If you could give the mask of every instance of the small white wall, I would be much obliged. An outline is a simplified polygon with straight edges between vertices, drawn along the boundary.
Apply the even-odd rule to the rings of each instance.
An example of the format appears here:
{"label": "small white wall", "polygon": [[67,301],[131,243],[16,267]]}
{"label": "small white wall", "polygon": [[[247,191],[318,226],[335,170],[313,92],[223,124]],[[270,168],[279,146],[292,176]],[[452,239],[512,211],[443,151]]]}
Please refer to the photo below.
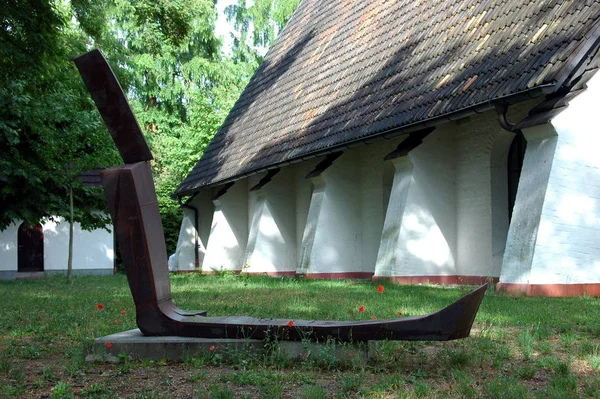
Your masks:
{"label": "small white wall", "polygon": [[[251,273],[289,273],[296,271],[296,203],[294,194],[294,187],[293,170],[289,168],[284,168],[268,183],[260,189],[249,193],[251,222],[244,271]],[[250,179],[249,187],[253,187],[260,180],[258,176]]]}
{"label": "small white wall", "polygon": [[[81,229],[80,223],[74,223],[73,260],[73,271],[83,271],[94,274],[111,274],[114,267],[114,248],[113,233],[103,229],[88,231]],[[65,272],[67,268],[68,253],[69,223],[58,217],[56,221],[46,221],[42,223],[44,238],[44,271],[48,272],[59,271]],[[18,231],[21,221],[12,223],[7,229],[0,232],[0,272],[13,272],[12,274],[4,273],[9,278],[14,278],[18,269]]]}
{"label": "small white wall", "polygon": [[[82,230],[79,223],[74,223],[73,258],[73,270],[103,270],[112,271],[114,267],[114,258],[113,233],[102,229],[98,229],[91,231]],[[47,221],[42,224],[44,236],[44,271],[63,271],[67,270],[68,251],[69,229],[69,223],[59,218],[57,222]]]}
{"label": "small white wall", "polygon": [[[531,215],[528,220],[524,216],[520,224],[513,222],[509,236],[513,249],[505,255],[503,270],[500,281],[504,283],[530,284],[535,285],[600,283],[600,185],[600,158],[597,153],[600,146],[600,127],[597,122],[598,105],[600,101],[600,75],[596,75],[588,83],[588,90],[572,100],[567,109],[554,118],[549,124],[531,129],[530,135],[536,133],[538,137],[545,137],[547,156],[537,158],[537,168],[546,173],[545,179],[522,180],[517,194],[521,207],[537,217],[539,226]],[[526,193],[534,187],[544,194],[541,201],[538,196],[527,198]],[[530,152],[529,138],[526,153]],[[526,243],[520,245],[519,240]],[[543,188],[539,186],[546,182]]]}
{"label": "small white wall", "polygon": [[212,220],[211,230],[207,243],[206,252],[202,266],[202,270],[207,272],[225,270],[231,270],[238,271],[242,269],[245,259],[245,252],[248,236],[248,182],[246,178],[237,182],[223,195],[214,201],[214,212]]}
{"label": "small white wall", "polygon": [[0,280],[5,279],[13,279],[17,271],[18,263],[18,253],[17,249],[18,229],[20,223],[16,223],[12,222],[5,230],[0,231]]}

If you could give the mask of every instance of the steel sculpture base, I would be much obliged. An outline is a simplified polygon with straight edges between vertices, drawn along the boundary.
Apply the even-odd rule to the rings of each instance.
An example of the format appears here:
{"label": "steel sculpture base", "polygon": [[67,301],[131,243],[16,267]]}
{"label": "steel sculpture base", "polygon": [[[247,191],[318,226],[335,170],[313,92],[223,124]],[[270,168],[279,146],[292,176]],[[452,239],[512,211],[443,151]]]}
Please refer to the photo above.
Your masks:
{"label": "steel sculpture base", "polygon": [[126,163],[127,164],[102,172],[102,181],[127,277],[136,308],[137,325],[144,335],[155,336],[180,336],[210,338],[236,338],[296,340],[310,339],[315,340],[336,339],[342,341],[399,340],[449,340],[467,337],[487,287],[483,285],[440,311],[422,316],[380,320],[358,321],[294,320],[293,327],[288,326],[290,319],[259,318],[240,316],[206,317],[206,311],[185,311],[176,307],[172,301],[164,235],[150,165],[151,156],[142,134],[117,80],[103,56],[97,49],[76,59],[75,62]]}

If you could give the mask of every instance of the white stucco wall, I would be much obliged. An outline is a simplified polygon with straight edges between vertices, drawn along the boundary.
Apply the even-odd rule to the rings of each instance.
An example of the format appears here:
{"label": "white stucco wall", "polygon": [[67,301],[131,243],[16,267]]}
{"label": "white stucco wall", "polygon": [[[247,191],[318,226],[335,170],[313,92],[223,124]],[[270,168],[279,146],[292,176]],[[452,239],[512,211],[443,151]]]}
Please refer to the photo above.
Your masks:
{"label": "white stucco wall", "polygon": [[[190,201],[189,206],[194,207],[198,210],[198,222],[197,220],[198,231],[196,231],[196,225],[194,218],[196,214],[193,209],[183,207],[183,216],[177,246],[174,254],[174,259],[171,260],[174,270],[185,271],[194,270],[196,266],[196,257],[194,250],[198,250],[198,267],[202,266],[205,254],[211,227],[214,210],[214,206],[211,200],[212,190],[205,189],[201,191]],[[197,244],[197,248],[194,248],[196,243],[196,235],[198,239]]]}
{"label": "white stucco wall", "polygon": [[301,263],[302,245],[308,218],[314,186],[310,179],[306,179],[306,175],[314,169],[318,163],[320,159],[312,159],[286,167],[291,169],[294,181],[294,190],[293,194],[295,198],[295,226],[296,248],[296,264],[298,269]]}
{"label": "white stucco wall", "polygon": [[384,161],[384,157],[392,151],[403,139],[396,139],[377,142],[362,148],[357,148],[352,151],[358,151],[359,184],[361,228],[360,232],[361,236],[362,272],[374,273],[384,224],[385,215],[390,194],[393,176],[393,171],[388,174],[383,173],[390,162]]}
{"label": "white stucco wall", "polygon": [[[111,274],[114,267],[114,256],[113,233],[102,229],[88,231],[81,229],[80,224],[75,222],[74,233],[73,269],[80,272],[96,274]],[[42,223],[44,238],[44,272],[50,272],[67,271],[69,223],[59,218],[55,221],[46,221]],[[17,244],[19,223],[13,223],[6,229],[0,233],[0,272],[18,272],[18,258]],[[10,278],[14,278],[16,274],[3,273]]]}
{"label": "white stucco wall", "polygon": [[523,130],[527,145],[511,222],[509,228],[500,279],[500,283],[528,283],[530,276],[532,260],[534,255],[538,229],[549,177],[556,146],[557,138],[555,130],[550,126],[540,126]]}
{"label": "white stucco wall", "polygon": [[0,231],[0,279],[14,279],[17,269],[18,262],[17,243],[18,228],[20,223],[16,223],[12,222],[5,230]]}
{"label": "white stucco wall", "polygon": [[[596,120],[598,104],[600,104],[600,76],[596,75],[588,83],[588,90],[572,100],[567,109],[554,118],[550,124],[530,129],[540,137],[546,137],[547,156],[536,158],[538,165],[531,165],[546,173],[545,179],[535,179],[529,188],[520,184],[519,191],[525,192],[533,187],[544,192],[543,201],[538,198],[521,198],[521,207],[537,217],[540,225],[537,229],[527,227],[535,224],[535,220],[529,220],[529,224],[511,226],[510,238],[513,249],[505,255],[501,282],[523,284],[565,284],[600,283],[600,188],[600,158],[597,151],[600,145],[600,127]],[[519,240],[527,242],[531,250],[528,257],[519,257]],[[527,153],[531,149],[528,142]],[[546,182],[548,186],[539,186]]]}
{"label": "white stucco wall", "polygon": [[215,208],[212,199],[214,192],[207,190],[202,192],[194,198],[191,204],[198,209],[198,236],[199,240],[198,244],[199,266],[201,269],[205,258],[208,244],[208,240],[211,233],[213,216]]}
{"label": "white stucco wall", "polygon": [[242,269],[245,259],[245,252],[248,236],[248,183],[247,178],[236,182],[224,195],[213,201],[214,211],[210,233],[202,266],[203,271],[209,271],[231,270],[238,271]]}
{"label": "white stucco wall", "polygon": [[469,122],[456,124],[456,220],[457,274],[463,276],[476,276],[499,277],[508,227],[507,155],[514,135],[501,128],[495,112],[490,112],[469,118]]}
{"label": "white stucco wall", "polygon": [[[90,231],[86,231],[81,228],[78,222],[74,224],[73,260],[73,268],[79,270],[101,269],[110,270],[114,269],[114,257],[113,234],[101,229]],[[44,239],[44,267],[45,271],[57,270],[63,270],[67,269],[69,224],[63,220],[58,223],[50,221],[43,223]]]}
{"label": "white stucco wall", "polygon": [[[284,168],[268,183],[260,189],[249,193],[249,212],[251,222],[247,247],[246,251],[245,270],[250,273],[288,273],[296,271],[296,217],[295,213],[296,205],[294,190],[293,170],[289,168]],[[250,179],[248,187],[253,187],[263,175]]]}
{"label": "white stucco wall", "polygon": [[401,273],[400,266],[397,258],[402,258],[400,229],[405,212],[407,196],[413,181],[413,166],[409,156],[404,156],[388,161],[393,166],[392,175],[392,182],[389,195],[387,195],[385,220],[381,235],[375,269],[375,276],[380,277],[390,277]]}
{"label": "white stucco wall", "polygon": [[[410,160],[396,166],[394,183],[403,187],[393,187],[387,211],[388,226],[385,235],[390,234],[399,227],[392,224],[400,223],[397,245],[388,245],[394,254],[379,253],[377,276],[427,276],[454,275],[456,271],[456,254],[455,167],[454,135],[452,130],[447,128],[439,128],[424,139],[422,144],[410,152],[408,156]],[[406,200],[400,198],[406,194]],[[402,213],[401,219],[397,213]]]}
{"label": "white stucco wall", "polygon": [[310,274],[327,274],[331,273],[349,277],[367,277],[374,273],[384,223],[385,211],[390,195],[393,172],[386,173],[387,162],[383,159],[404,139],[397,138],[348,149],[328,168],[320,176],[311,179],[313,187],[306,227],[303,232],[303,238],[298,272]]}
{"label": "white stucco wall", "polygon": [[195,259],[194,250],[196,231],[194,220],[195,214],[193,210],[185,208],[183,208],[183,215],[175,253],[173,254],[174,258],[170,260],[170,267],[174,270],[193,270],[195,265]]}
{"label": "white stucco wall", "polygon": [[319,176],[312,179],[314,185],[308,218],[303,238],[301,261],[298,271],[308,274],[333,273],[352,273],[362,271],[362,255],[361,220],[359,186],[359,171],[356,158],[353,154],[344,153],[328,168]]}

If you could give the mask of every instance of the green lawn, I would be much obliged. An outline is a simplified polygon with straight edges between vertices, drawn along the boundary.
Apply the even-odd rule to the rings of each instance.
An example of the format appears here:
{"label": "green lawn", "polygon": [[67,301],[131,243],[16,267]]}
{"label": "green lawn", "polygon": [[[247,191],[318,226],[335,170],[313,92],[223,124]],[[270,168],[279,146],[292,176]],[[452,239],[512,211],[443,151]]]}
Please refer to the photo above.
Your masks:
{"label": "green lawn", "polygon": [[[600,298],[515,298],[488,293],[479,312],[470,339],[451,342],[380,342],[377,347],[377,356],[368,364],[346,362],[338,363],[324,351],[297,362],[284,361],[274,356],[258,359],[249,355],[228,359],[215,355],[187,359],[182,363],[158,362],[124,362],[120,364],[87,364],[83,362],[84,347],[96,337],[135,328],[135,313],[125,277],[77,277],[72,286],[67,286],[62,278],[0,283],[0,397],[103,398],[121,397],[144,398],[197,397],[216,398],[239,397],[426,397],[559,398],[600,397]],[[364,282],[303,280],[237,276],[204,276],[195,274],[172,276],[173,296],[177,305],[185,309],[207,309],[210,315],[243,315],[297,319],[336,319],[340,320],[397,317],[397,313],[416,315],[438,310],[469,290],[465,288],[450,289],[431,286],[402,286],[386,285],[383,293],[376,292],[376,284]],[[364,306],[366,312],[358,313],[358,306]]]}

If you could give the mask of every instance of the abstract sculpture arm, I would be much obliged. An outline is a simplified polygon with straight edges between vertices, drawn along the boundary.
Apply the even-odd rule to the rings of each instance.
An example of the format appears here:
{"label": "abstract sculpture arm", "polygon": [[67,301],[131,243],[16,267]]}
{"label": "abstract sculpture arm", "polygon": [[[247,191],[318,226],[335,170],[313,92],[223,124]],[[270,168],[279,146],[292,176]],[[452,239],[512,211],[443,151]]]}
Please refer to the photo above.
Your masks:
{"label": "abstract sculpture arm", "polygon": [[288,326],[289,319],[265,319],[240,316],[206,317],[206,312],[185,312],[174,306],[171,296],[166,250],[161,219],[149,162],[153,157],[117,80],[101,52],[95,50],[77,58],[75,62],[124,160],[124,165],[107,170],[102,173],[102,181],[129,284],[136,307],[137,325],[145,335],[173,335],[212,338],[248,338],[263,339],[269,336],[290,340],[314,339],[321,340],[332,338],[344,341],[395,340],[449,340],[467,337],[485,292],[487,285],[483,285],[440,311],[422,316],[386,320],[352,321],[318,321],[294,320],[294,326]]}

